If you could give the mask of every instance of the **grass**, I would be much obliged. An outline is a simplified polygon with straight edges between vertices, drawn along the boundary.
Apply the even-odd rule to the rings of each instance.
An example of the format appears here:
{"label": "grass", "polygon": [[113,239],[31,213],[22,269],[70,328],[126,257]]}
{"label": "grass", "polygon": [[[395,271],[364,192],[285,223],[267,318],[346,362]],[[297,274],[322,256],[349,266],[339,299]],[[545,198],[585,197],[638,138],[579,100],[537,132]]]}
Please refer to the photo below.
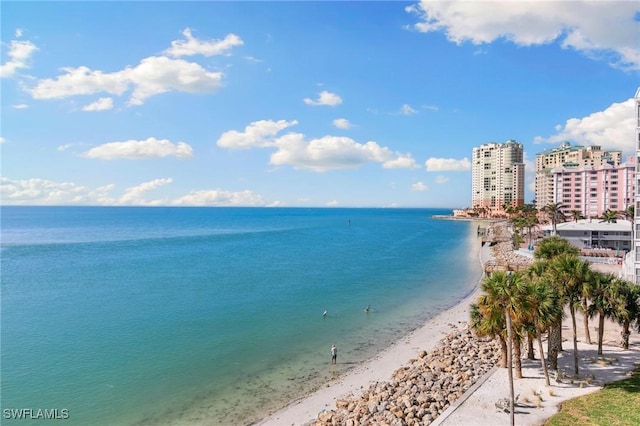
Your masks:
{"label": "grass", "polygon": [[626,379],[606,384],[604,388],[598,392],[566,401],[562,404],[560,412],[552,417],[546,422],[544,426],[615,426],[640,425],[640,369],[636,369],[632,376]]}

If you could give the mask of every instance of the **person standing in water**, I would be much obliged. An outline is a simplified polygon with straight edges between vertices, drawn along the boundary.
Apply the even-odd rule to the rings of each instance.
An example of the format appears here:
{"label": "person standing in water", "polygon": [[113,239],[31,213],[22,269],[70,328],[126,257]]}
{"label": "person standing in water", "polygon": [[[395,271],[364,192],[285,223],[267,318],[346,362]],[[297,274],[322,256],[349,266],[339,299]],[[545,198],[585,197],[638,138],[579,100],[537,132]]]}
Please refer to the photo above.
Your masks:
{"label": "person standing in water", "polygon": [[336,344],[332,344],[331,349],[331,363],[333,364],[337,364],[337,349],[335,345]]}

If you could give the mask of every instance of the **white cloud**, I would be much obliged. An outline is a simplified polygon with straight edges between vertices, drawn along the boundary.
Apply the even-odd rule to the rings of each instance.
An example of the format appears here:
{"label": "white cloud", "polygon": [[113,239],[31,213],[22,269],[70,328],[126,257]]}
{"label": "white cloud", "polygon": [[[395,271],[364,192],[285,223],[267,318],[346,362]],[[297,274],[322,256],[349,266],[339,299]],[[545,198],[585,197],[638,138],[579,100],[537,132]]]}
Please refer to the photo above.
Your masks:
{"label": "white cloud", "polygon": [[128,89],[131,82],[129,75],[131,70],[128,68],[122,71],[111,73],[104,73],[101,71],[94,71],[85,66],[81,66],[77,68],[67,67],[61,69],[66,72],[55,79],[45,79],[39,80],[35,87],[30,92],[34,99],[53,99],[79,95],[88,95],[101,92],[105,92],[115,95],[121,95]]}
{"label": "white cloud", "polygon": [[404,104],[400,109],[399,114],[404,115],[412,115],[417,113],[417,111],[407,104]]}
{"label": "white cloud", "polygon": [[338,201],[337,200],[333,200],[326,203],[324,204],[328,207],[335,207],[339,205]]}
{"label": "white cloud", "polygon": [[171,47],[164,52],[168,55],[174,57],[198,55],[208,56],[221,55],[233,47],[243,45],[244,43],[241,38],[234,34],[228,34],[223,40],[206,40],[202,41],[192,36],[191,30],[187,28],[181,33],[185,36],[186,40],[171,41]]}
{"label": "white cloud", "polygon": [[168,205],[191,206],[252,206],[279,205],[278,201],[267,204],[261,196],[247,190],[237,192],[221,190],[196,190],[175,199],[159,198],[148,198],[149,193],[173,183],[173,179],[169,178],[156,179],[126,188],[120,196],[112,194],[117,187],[113,184],[104,185],[94,189],[73,183],[67,182],[59,182],[43,179],[14,180],[4,177],[0,177],[0,197],[5,205],[128,205],[151,206]]}
{"label": "white cloud", "polygon": [[174,90],[189,93],[203,93],[212,92],[220,86],[223,74],[219,72],[208,72],[198,64],[180,59],[172,59],[165,57],[149,57],[144,59],[135,67],[111,73],[104,73],[98,70],[94,71],[84,66],[76,68],[62,68],[66,72],[55,79],[45,79],[38,81],[35,87],[30,90],[34,99],[54,99],[80,95],[89,95],[102,92],[119,96],[131,88],[133,89],[129,103],[131,105],[141,105],[149,97]]}
{"label": "white cloud", "polygon": [[0,66],[0,78],[10,78],[16,75],[16,72],[20,69],[29,68],[27,63],[33,53],[38,49],[34,44],[29,41],[21,41],[13,40],[9,43],[7,56],[9,57],[8,61],[1,65]]}
{"label": "white cloud", "polygon": [[262,197],[249,190],[240,191],[236,192],[220,190],[199,190],[192,191],[188,194],[173,201],[171,205],[192,206],[265,206],[266,204]]}
{"label": "white cloud", "polygon": [[23,33],[22,29],[18,28],[15,31],[14,35],[17,39],[18,38],[22,37]]}
{"label": "white cloud", "polygon": [[343,103],[341,97],[336,94],[326,91],[320,92],[317,100],[313,100],[309,98],[305,98],[304,101],[307,105],[318,106],[335,106]]}
{"label": "white cloud", "polygon": [[326,136],[316,139],[306,140],[304,134],[292,132],[281,136],[277,136],[278,132],[297,123],[297,121],[288,122],[284,120],[277,121],[263,120],[249,124],[242,133],[234,130],[224,133],[217,141],[218,146],[231,149],[261,147],[268,147],[277,149],[270,157],[270,164],[278,166],[283,165],[289,165],[297,169],[307,169],[321,172],[332,169],[343,169],[356,168],[368,163],[374,162],[381,163],[384,168],[419,168],[410,154],[404,154],[393,152],[388,148],[379,146],[376,142],[369,142],[361,144],[348,137]]}
{"label": "white cloud", "polygon": [[195,62],[189,62],[176,57],[200,54],[209,56],[223,53],[234,46],[244,44],[240,38],[232,34],[227,35],[223,40],[211,40],[201,41],[191,36],[191,31],[187,28],[183,33],[188,39],[172,42],[172,47],[165,52],[174,58],[161,55],[144,58],[135,66],[112,72],[93,70],[86,66],[62,68],[63,73],[55,78],[41,79],[29,90],[34,99],[58,99],[67,97],[100,93],[121,96],[130,91],[129,105],[142,105],[149,97],[172,91],[191,93],[211,93],[220,87],[224,76],[223,72],[210,72]]}
{"label": "white cloud", "polygon": [[429,172],[436,172],[453,171],[451,172],[467,171],[471,169],[471,164],[467,157],[460,160],[449,158],[430,158],[426,160],[426,170]]}
{"label": "white cloud", "polygon": [[610,104],[604,111],[595,112],[585,117],[568,119],[563,125],[556,126],[557,133],[545,138],[539,136],[535,138],[534,143],[540,143],[544,142],[556,144],[568,140],[584,145],[599,145],[606,149],[621,150],[630,156],[635,150],[635,100],[631,98],[623,102]]}
{"label": "white cloud", "polygon": [[170,178],[166,178],[162,179],[155,179],[151,181],[142,183],[140,184],[126,189],[124,194],[117,200],[117,204],[122,205],[162,205],[167,203],[158,200],[148,201],[144,197],[147,193],[160,187],[168,185],[174,181]]}
{"label": "white cloud", "polygon": [[467,41],[477,45],[491,43],[499,39],[505,39],[517,45],[526,46],[546,44],[557,42],[564,48],[571,48],[588,56],[606,58],[613,66],[632,69],[640,69],[640,48],[638,42],[640,38],[640,22],[635,18],[640,11],[639,2],[625,1],[552,1],[526,2],[513,0],[488,3],[479,1],[457,0],[446,1],[430,0],[422,0],[417,4],[407,7],[406,11],[417,15],[421,21],[412,27],[421,32],[443,31],[450,41],[460,44]]}
{"label": "white cloud", "polygon": [[96,101],[90,104],[83,107],[82,110],[85,111],[101,111],[108,110],[113,108],[113,98],[100,98]]}
{"label": "white cloud", "polygon": [[64,151],[72,147],[72,144],[65,144],[57,147],[57,150],[60,151]]}
{"label": "white cloud", "polygon": [[438,175],[437,177],[436,175],[435,182],[437,184],[443,184],[447,183],[450,179],[446,176],[442,175]]}
{"label": "white cloud", "polygon": [[86,187],[72,183],[66,182],[58,182],[42,179],[12,180],[5,177],[0,177],[0,197],[5,205],[48,205],[83,204],[101,204],[100,201],[102,194],[97,191],[92,191]]}
{"label": "white cloud", "polygon": [[17,105],[12,105],[12,108],[15,109],[27,109],[28,107],[28,105],[26,104],[15,104]]}
{"label": "white cloud", "polygon": [[425,109],[433,111],[439,111],[439,107],[434,105],[423,105],[422,108]]}
{"label": "white cloud", "polygon": [[277,121],[267,120],[262,120],[253,122],[246,126],[244,132],[239,132],[235,130],[228,131],[222,134],[217,143],[218,147],[233,149],[239,149],[257,147],[273,146],[273,137],[279,132],[284,129],[299,124],[296,120],[291,121],[281,120]]}
{"label": "white cloud", "polygon": [[337,128],[342,129],[348,129],[352,127],[352,125],[349,121],[348,119],[343,118],[339,118],[332,121],[333,125]]}
{"label": "white cloud", "polygon": [[422,192],[426,191],[429,189],[427,185],[422,182],[418,182],[411,185],[411,191]]}
{"label": "white cloud", "polygon": [[146,159],[151,158],[174,157],[181,159],[188,159],[194,157],[191,146],[183,142],[178,142],[176,145],[165,139],[161,140],[151,137],[145,140],[130,140],[123,142],[112,142],[97,146],[89,150],[82,154],[83,157],[107,160],[120,159]]}
{"label": "white cloud", "polygon": [[7,141],[4,137],[0,137],[0,144],[6,143]]}

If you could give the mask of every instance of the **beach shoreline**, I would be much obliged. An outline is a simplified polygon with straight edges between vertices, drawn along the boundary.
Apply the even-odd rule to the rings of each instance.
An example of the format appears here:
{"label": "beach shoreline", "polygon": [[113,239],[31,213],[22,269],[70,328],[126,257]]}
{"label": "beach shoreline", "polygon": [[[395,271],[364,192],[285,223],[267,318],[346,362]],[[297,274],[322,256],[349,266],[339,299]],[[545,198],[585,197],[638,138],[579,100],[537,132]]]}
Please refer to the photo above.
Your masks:
{"label": "beach shoreline", "polygon": [[[360,365],[350,370],[311,394],[291,402],[285,407],[252,424],[259,426],[305,425],[317,419],[319,413],[334,409],[337,400],[356,396],[366,389],[373,383],[387,381],[392,377],[393,372],[418,356],[421,351],[431,352],[444,337],[453,331],[464,327],[469,321],[470,304],[476,300],[480,294],[480,284],[484,275],[482,273],[472,288],[454,305],[430,318],[426,323],[397,341],[389,347],[383,350],[379,354]],[[488,260],[494,258],[489,245],[483,245],[479,251],[478,260],[482,265]]]}

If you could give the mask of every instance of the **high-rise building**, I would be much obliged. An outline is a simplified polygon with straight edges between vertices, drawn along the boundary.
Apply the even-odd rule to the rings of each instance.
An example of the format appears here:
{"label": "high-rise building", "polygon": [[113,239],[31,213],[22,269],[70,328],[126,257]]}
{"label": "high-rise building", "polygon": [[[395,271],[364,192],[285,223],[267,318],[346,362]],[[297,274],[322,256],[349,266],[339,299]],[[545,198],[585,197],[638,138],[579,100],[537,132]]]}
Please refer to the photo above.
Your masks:
{"label": "high-rise building", "polygon": [[[633,257],[633,278],[636,284],[640,284],[640,192],[636,190],[634,204],[634,225],[633,240],[634,244]],[[640,87],[638,87],[635,96],[635,104],[636,138],[635,142],[636,160],[636,188],[640,190]]]}
{"label": "high-rise building", "polygon": [[[550,204],[562,203],[565,194],[569,195],[563,186],[558,186],[558,182],[569,182],[573,174],[589,171],[607,170],[616,169],[621,166],[622,151],[603,151],[600,146],[571,146],[570,142],[564,142],[558,147],[546,150],[536,156],[535,193],[535,207],[539,210]],[[587,181],[573,181],[581,184],[584,190],[590,189]],[[580,209],[583,215],[588,216],[587,210]],[[572,204],[575,205],[574,198],[570,197]],[[589,175],[589,184],[593,183],[591,177]],[[602,179],[608,173],[602,172]],[[569,211],[576,208],[565,208]]]}
{"label": "high-rise building", "polygon": [[523,145],[513,140],[509,140],[503,144],[495,143],[489,143],[473,148],[472,167],[472,209],[483,209],[489,215],[499,215],[504,213],[507,207],[516,207],[524,204],[524,178]]}
{"label": "high-rise building", "polygon": [[553,203],[560,203],[563,213],[568,214],[573,211],[579,212],[587,219],[601,217],[606,210],[623,211],[633,204],[634,200],[635,178],[635,157],[630,157],[626,163],[616,166],[606,163],[599,166],[581,166],[577,167],[569,165],[552,169],[550,175],[550,186],[553,192]]}

